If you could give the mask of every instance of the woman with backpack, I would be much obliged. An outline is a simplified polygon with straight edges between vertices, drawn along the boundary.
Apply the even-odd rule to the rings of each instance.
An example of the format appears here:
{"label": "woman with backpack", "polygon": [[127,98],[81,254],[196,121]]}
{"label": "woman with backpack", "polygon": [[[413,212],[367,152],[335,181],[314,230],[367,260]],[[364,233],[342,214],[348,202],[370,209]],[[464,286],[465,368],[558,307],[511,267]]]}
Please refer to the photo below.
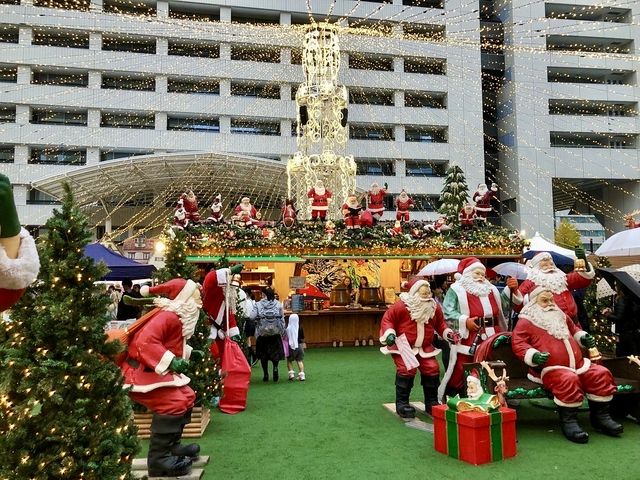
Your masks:
{"label": "woman with backpack", "polygon": [[264,297],[256,303],[250,317],[256,321],[256,353],[261,362],[263,373],[263,382],[269,381],[268,364],[270,360],[273,364],[273,381],[277,383],[279,379],[278,366],[279,362],[285,358],[282,337],[285,330],[283,305],[275,298],[275,294],[272,288],[266,288],[264,291]]}

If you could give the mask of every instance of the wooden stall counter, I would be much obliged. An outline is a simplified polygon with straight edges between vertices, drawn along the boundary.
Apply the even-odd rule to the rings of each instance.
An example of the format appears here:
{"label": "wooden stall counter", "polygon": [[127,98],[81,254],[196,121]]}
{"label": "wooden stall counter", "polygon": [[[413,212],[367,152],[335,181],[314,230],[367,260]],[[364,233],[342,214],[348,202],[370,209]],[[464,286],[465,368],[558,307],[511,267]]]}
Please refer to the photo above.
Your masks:
{"label": "wooden stall counter", "polygon": [[[331,346],[335,343],[342,341],[345,346],[353,346],[357,339],[360,343],[363,339],[368,342],[373,339],[374,345],[379,346],[379,334],[380,322],[388,307],[365,307],[359,308],[333,307],[328,309],[318,310],[308,310],[297,312],[304,330],[306,345],[311,348]],[[285,312],[287,316],[293,312]]]}

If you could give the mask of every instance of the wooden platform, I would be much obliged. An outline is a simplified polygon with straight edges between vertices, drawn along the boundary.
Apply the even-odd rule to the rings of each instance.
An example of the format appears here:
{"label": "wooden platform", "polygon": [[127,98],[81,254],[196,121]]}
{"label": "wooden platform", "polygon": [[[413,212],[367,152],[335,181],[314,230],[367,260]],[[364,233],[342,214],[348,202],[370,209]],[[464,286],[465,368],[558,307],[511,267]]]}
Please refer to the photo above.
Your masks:
{"label": "wooden platform", "polygon": [[[183,433],[182,438],[201,438],[210,421],[210,410],[207,408],[195,407],[192,412],[192,422],[186,425]],[[149,412],[137,413],[134,414],[134,423],[138,429],[138,437],[146,439],[150,437],[150,427],[153,414]]]}
{"label": "wooden platform", "polygon": [[137,478],[143,478],[145,477],[149,480],[197,480],[201,479],[204,473],[204,467],[209,463],[209,456],[200,456],[193,464],[192,472],[188,475],[177,477],[152,477],[148,476],[147,467],[147,458],[138,458],[133,460],[132,465],[132,473]]}
{"label": "wooden platform", "polygon": [[[383,404],[384,408],[391,412],[395,416],[403,421],[407,427],[416,429],[431,433],[435,430],[433,424],[427,423],[422,420],[417,416],[412,419],[408,419],[400,417],[396,412],[395,403],[387,403]],[[411,406],[415,408],[417,413],[422,412],[425,416],[424,411],[425,406],[423,402],[410,402]]]}

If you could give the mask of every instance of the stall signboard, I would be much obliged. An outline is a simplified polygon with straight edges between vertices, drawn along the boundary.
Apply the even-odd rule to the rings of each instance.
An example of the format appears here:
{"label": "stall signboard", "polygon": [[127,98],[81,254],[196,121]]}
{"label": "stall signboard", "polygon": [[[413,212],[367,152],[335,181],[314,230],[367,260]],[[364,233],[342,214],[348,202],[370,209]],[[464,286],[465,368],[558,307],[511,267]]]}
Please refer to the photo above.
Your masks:
{"label": "stall signboard", "polygon": [[291,276],[293,277],[289,277],[289,288],[292,289],[297,289],[304,288],[306,283],[305,280],[306,277],[302,276]]}

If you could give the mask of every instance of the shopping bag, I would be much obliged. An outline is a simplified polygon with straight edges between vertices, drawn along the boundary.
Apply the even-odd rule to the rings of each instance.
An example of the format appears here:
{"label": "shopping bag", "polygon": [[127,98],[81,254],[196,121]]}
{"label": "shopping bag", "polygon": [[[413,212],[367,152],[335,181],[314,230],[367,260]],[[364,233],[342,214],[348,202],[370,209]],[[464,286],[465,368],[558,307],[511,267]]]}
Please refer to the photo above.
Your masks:
{"label": "shopping bag", "polygon": [[223,394],[220,400],[218,407],[224,413],[234,414],[242,411],[246,408],[246,404],[251,374],[251,368],[248,363],[246,358],[239,345],[228,337],[224,338],[224,348],[222,354],[221,366],[223,382]]}
{"label": "shopping bag", "polygon": [[289,357],[289,342],[287,336],[282,336],[282,342],[284,353],[284,355],[285,359]]}

